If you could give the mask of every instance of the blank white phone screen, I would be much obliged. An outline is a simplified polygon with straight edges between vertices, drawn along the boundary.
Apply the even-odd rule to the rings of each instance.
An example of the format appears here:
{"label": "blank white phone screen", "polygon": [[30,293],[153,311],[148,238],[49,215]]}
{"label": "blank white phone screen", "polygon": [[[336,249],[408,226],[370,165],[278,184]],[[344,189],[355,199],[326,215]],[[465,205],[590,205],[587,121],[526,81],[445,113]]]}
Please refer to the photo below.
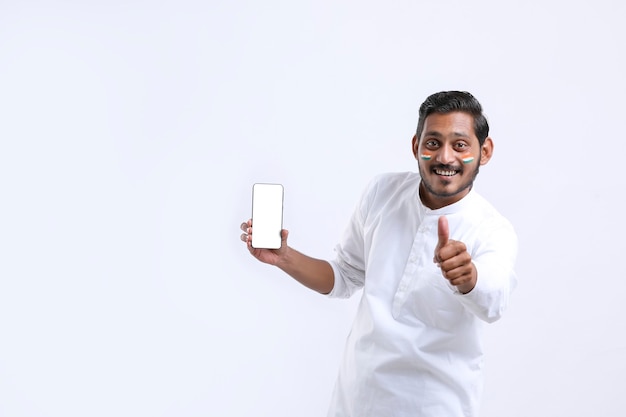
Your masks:
{"label": "blank white phone screen", "polygon": [[256,183],[253,185],[252,206],[252,248],[278,249],[281,245],[281,235],[283,215],[283,200],[284,190],[281,184]]}

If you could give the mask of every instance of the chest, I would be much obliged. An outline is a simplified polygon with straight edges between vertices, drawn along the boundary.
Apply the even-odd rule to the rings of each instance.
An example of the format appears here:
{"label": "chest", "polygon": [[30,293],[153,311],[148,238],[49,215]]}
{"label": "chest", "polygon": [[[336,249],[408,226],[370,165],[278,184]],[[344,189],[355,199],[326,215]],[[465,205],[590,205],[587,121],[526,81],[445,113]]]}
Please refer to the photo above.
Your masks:
{"label": "chest", "polygon": [[[455,326],[459,318],[465,314],[463,306],[455,299],[454,288],[450,286],[433,259],[434,251],[438,241],[438,215],[421,216],[417,211],[392,213],[388,216],[373,218],[364,231],[364,239],[367,263],[364,292],[369,296],[377,298],[380,303],[385,304],[396,320],[416,321],[439,328],[449,328]],[[471,254],[473,244],[472,234],[457,227],[461,220],[449,215],[450,239],[464,240]]]}

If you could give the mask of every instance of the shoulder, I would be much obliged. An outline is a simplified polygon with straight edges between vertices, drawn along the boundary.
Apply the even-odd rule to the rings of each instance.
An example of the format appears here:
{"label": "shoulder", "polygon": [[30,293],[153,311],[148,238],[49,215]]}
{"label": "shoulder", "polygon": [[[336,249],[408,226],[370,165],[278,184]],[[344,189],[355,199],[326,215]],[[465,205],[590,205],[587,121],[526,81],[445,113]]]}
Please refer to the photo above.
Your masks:
{"label": "shoulder", "polygon": [[504,234],[509,235],[513,238],[516,238],[516,233],[511,222],[503,215],[487,200],[477,192],[473,191],[472,194],[472,204],[469,212],[474,224],[481,230],[481,234],[503,233]]}
{"label": "shoulder", "polygon": [[419,174],[412,172],[388,172],[375,175],[369,182],[362,193],[359,205],[358,206],[363,217],[365,217],[367,213],[372,211],[376,212],[386,206],[389,201],[402,201],[413,197],[417,191],[420,180]]}
{"label": "shoulder", "polygon": [[368,190],[375,190],[379,192],[392,192],[407,189],[414,189],[420,183],[420,178],[418,174],[414,172],[388,172],[379,174],[372,179],[368,185]]}

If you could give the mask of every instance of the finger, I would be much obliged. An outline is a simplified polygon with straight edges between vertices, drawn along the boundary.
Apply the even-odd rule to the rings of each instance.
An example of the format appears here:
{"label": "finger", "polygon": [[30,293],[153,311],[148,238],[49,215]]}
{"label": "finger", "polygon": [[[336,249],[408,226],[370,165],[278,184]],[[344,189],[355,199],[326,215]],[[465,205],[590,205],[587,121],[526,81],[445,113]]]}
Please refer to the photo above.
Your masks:
{"label": "finger", "polygon": [[287,240],[289,232],[285,229],[282,229],[281,232],[281,247],[283,247],[283,248],[287,246]]}
{"label": "finger", "polygon": [[241,234],[240,237],[240,238],[243,242],[247,242],[248,238],[248,235],[244,233],[245,234]]}
{"label": "finger", "polygon": [[247,232],[248,232],[248,228],[251,227],[251,220],[249,220],[246,222],[241,223],[240,227],[242,231]]}
{"label": "finger", "polygon": [[447,244],[449,237],[449,227],[447,219],[445,216],[440,216],[438,220],[438,241],[437,248],[440,248]]}
{"label": "finger", "polygon": [[462,242],[451,240],[449,240],[446,246],[440,249],[437,253],[442,269],[448,271],[459,268],[465,268],[469,266],[471,262],[471,257],[467,251],[465,246]]}
{"label": "finger", "polygon": [[438,241],[434,251],[433,262],[436,263],[441,263],[441,257],[439,253],[442,247],[443,247],[448,243],[449,237],[449,228],[447,218],[444,216],[440,216],[438,220]]}

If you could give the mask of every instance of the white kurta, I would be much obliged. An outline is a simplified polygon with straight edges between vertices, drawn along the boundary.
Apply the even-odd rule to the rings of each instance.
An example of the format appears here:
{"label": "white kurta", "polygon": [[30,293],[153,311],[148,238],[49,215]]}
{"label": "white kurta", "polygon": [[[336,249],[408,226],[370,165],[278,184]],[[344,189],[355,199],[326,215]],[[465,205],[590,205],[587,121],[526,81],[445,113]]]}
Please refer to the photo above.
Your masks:
{"label": "white kurta", "polygon": [[[514,266],[517,250],[517,237],[511,224],[474,191],[455,204],[436,210],[430,210],[421,203],[418,192],[420,179],[418,173],[394,173],[379,176],[367,187],[336,250],[337,258],[331,262],[335,276],[335,285],[329,297],[349,297],[362,287],[363,292],[346,348],[328,415],[334,417],[447,417],[476,416],[482,391],[483,353],[481,338],[482,323],[499,319],[508,302],[510,293],[516,284]],[[469,294],[460,294],[442,275],[433,258],[438,238],[437,223],[441,214],[448,218],[451,239],[465,243],[479,274],[476,286]]]}

